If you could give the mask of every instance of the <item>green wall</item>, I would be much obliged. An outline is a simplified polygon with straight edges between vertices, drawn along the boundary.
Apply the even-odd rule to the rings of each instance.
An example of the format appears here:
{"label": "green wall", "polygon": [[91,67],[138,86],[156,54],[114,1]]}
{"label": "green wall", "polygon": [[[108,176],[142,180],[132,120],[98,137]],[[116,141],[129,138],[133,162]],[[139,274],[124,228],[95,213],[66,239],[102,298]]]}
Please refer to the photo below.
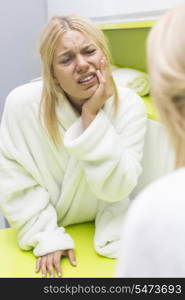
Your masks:
{"label": "green wall", "polygon": [[110,47],[113,59],[113,63],[121,67],[128,67],[137,69],[142,71],[146,71],[147,67],[146,66],[146,42],[147,36],[151,28],[126,28],[122,29],[110,29],[102,30],[108,39],[110,44]]}
{"label": "green wall", "polygon": [[[113,59],[113,63],[121,67],[128,67],[147,72],[146,55],[146,43],[147,37],[151,27],[145,27],[141,28],[124,28],[108,29],[102,30],[105,34],[109,41],[111,51]],[[155,120],[160,120],[156,106],[151,97],[147,96],[142,98],[146,106],[149,118]]]}

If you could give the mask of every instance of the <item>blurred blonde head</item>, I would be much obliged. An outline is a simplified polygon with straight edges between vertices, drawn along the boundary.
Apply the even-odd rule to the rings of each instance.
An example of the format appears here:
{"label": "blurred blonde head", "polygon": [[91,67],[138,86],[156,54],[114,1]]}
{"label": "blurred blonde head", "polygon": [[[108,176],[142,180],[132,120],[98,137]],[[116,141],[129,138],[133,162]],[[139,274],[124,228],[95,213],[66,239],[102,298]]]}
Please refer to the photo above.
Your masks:
{"label": "blurred blonde head", "polygon": [[[41,107],[43,111],[44,119],[46,126],[51,137],[55,144],[58,144],[60,140],[58,127],[58,123],[56,113],[56,105],[60,94],[64,93],[62,89],[57,85],[53,75],[53,65],[54,53],[58,42],[61,37],[66,31],[71,30],[75,30],[89,37],[94,41],[98,48],[100,48],[107,61],[108,66],[110,70],[111,57],[108,45],[106,38],[101,30],[96,26],[88,19],[77,15],[70,15],[68,16],[56,16],[51,19],[47,25],[45,29],[41,38],[40,45],[39,49],[42,61],[43,71],[43,87]],[[113,81],[115,92],[115,109],[118,103],[117,90]]]}
{"label": "blurred blonde head", "polygon": [[151,95],[156,102],[160,113],[161,118],[169,130],[176,152],[176,166],[179,167],[185,166],[185,36],[184,32],[185,26],[185,6],[184,4],[169,11],[155,24],[150,33],[148,39],[148,66],[151,83]]}

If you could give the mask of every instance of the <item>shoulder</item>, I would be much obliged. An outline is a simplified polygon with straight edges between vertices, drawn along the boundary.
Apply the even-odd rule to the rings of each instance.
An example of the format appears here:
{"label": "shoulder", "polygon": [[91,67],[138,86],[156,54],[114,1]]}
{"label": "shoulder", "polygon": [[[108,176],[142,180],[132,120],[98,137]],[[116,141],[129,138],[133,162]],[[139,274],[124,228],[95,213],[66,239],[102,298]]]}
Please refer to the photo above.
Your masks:
{"label": "shoulder", "polygon": [[[146,107],[142,98],[133,91],[130,89],[125,87],[117,86],[118,98],[118,104],[117,115],[119,119],[119,115],[121,116],[130,114],[134,116],[139,115],[146,117],[147,115]],[[107,103],[105,109],[108,113],[111,113],[113,110],[114,112],[114,96],[112,96]]]}
{"label": "shoulder", "polygon": [[115,112],[114,95],[107,104],[105,108],[105,110],[108,116],[110,116],[112,122],[120,131],[129,127],[134,129],[134,128],[138,131],[145,130],[147,117],[147,113],[146,108],[144,102],[141,97],[134,93],[131,89],[117,86],[118,98],[118,106],[116,110],[116,114],[113,113]]}
{"label": "shoulder", "polygon": [[183,205],[185,210],[185,200],[184,202],[185,194],[184,184],[185,172],[185,168],[182,168],[165,175],[150,184],[142,191],[140,193],[133,201],[133,210],[138,213],[140,210],[140,214],[145,214],[146,212],[153,211],[154,213],[160,211],[158,209],[167,211],[171,207],[180,205]]}
{"label": "shoulder", "polygon": [[[129,111],[135,114],[138,111],[144,114],[145,115],[147,115],[146,108],[143,99],[132,90],[128,88],[117,85],[116,88],[117,88],[118,98],[119,103],[118,106],[118,112],[125,113]],[[107,105],[107,109],[110,110],[114,109],[114,97],[116,96],[112,96],[108,102]]]}
{"label": "shoulder", "polygon": [[168,233],[173,234],[175,226],[178,230],[184,226],[185,196],[184,182],[185,174],[185,168],[182,168],[171,173],[163,177],[152,183],[141,192],[132,202],[126,217],[123,228],[125,239],[126,242],[131,237],[133,242],[135,236],[136,240],[141,238],[144,242],[145,241],[149,246],[153,239],[154,243],[160,240],[160,235],[164,241],[165,237]]}
{"label": "shoulder", "polygon": [[12,114],[20,116],[21,113],[22,117],[29,109],[33,109],[34,108],[38,109],[41,100],[42,88],[42,81],[35,81],[37,82],[32,82],[19,86],[14,89],[9,93],[5,102],[4,113],[5,114]]}
{"label": "shoulder", "polygon": [[133,107],[142,109],[142,110],[146,111],[145,105],[143,99],[132,90],[128,88],[124,87],[117,86],[118,95],[120,104],[120,107],[125,107],[125,106],[129,107]]}
{"label": "shoulder", "polygon": [[42,81],[38,81],[34,82],[31,82],[17,87],[11,91],[7,97],[5,104],[7,106],[11,108],[14,108],[14,110],[21,109],[19,108],[25,109],[25,105],[27,106],[31,105],[36,102],[40,102],[42,90]]}

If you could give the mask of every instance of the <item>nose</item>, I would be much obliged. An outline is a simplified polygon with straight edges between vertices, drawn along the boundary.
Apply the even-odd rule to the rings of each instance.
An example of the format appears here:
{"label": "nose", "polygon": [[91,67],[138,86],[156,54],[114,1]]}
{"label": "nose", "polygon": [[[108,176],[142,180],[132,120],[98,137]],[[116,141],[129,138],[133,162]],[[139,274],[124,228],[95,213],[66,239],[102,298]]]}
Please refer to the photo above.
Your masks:
{"label": "nose", "polygon": [[83,73],[87,71],[89,67],[88,61],[87,60],[83,55],[79,55],[76,59],[76,69],[78,73]]}

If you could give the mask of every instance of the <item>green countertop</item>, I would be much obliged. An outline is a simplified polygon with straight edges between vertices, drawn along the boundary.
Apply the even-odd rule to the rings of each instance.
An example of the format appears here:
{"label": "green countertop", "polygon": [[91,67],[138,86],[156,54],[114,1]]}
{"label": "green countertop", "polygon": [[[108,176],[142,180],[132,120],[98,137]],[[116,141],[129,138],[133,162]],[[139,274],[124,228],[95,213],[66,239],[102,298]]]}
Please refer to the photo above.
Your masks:
{"label": "green countertop", "polygon": [[[106,258],[101,256],[96,253],[93,247],[94,225],[93,223],[84,223],[86,224],[71,225],[73,226],[66,227],[66,231],[72,236],[75,242],[75,250],[77,262],[77,267],[71,266],[67,258],[63,258],[61,264],[64,278],[87,278],[114,277],[115,267],[115,259]],[[0,254],[0,277],[26,278],[31,277],[41,277],[41,273],[35,273],[35,265],[36,259],[32,252],[33,251],[24,251],[19,248],[17,242],[15,229],[7,228],[9,229],[0,229],[0,243],[1,247]]]}

